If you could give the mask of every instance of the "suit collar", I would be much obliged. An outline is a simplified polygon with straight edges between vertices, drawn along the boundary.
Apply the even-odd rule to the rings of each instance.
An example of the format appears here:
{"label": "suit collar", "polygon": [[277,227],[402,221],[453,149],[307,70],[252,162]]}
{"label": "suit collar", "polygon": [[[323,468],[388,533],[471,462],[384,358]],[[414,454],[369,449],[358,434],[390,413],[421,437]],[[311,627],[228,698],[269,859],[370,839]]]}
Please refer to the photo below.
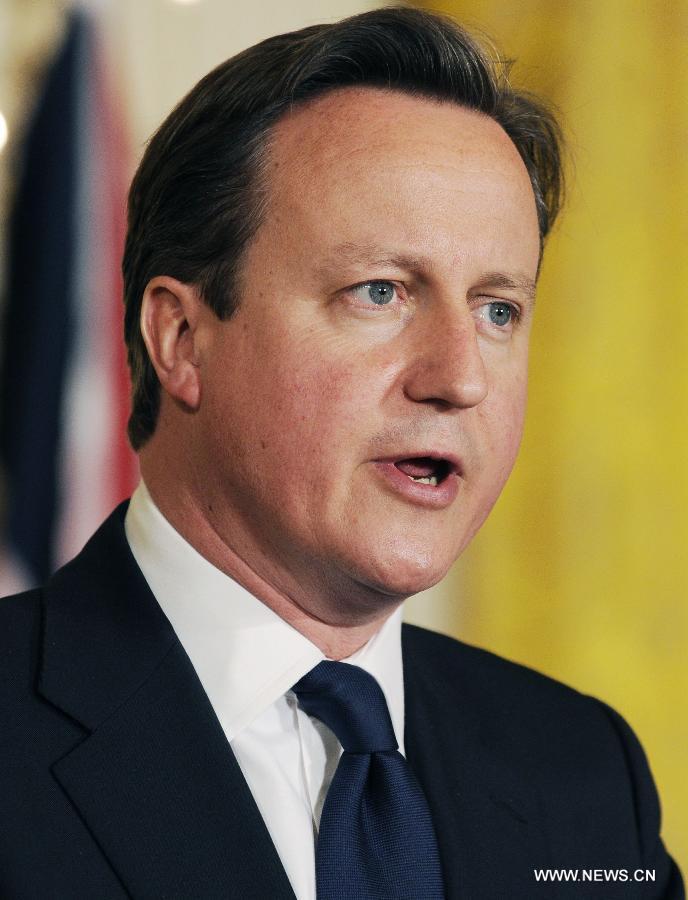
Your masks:
{"label": "suit collar", "polygon": [[195,896],[207,898],[294,897],[291,887],[249,789],[207,697],[188,658],[130,554],[123,529],[125,503],[116,510],[72,563],[59,572],[44,589],[42,659],[37,688],[44,698],[83,726],[88,735],[55,762],[52,770],[130,895],[138,897]]}

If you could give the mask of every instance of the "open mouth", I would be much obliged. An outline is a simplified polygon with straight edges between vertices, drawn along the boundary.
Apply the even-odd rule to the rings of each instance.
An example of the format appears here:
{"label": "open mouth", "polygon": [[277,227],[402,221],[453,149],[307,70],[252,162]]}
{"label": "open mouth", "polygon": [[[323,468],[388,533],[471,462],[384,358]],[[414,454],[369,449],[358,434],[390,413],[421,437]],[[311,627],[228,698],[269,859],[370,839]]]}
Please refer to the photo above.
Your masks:
{"label": "open mouth", "polygon": [[445,457],[431,452],[427,455],[383,458],[375,461],[377,470],[384,480],[388,489],[408,502],[429,509],[445,509],[455,501],[463,484],[463,470],[459,458],[449,455]]}
{"label": "open mouth", "polygon": [[399,460],[394,462],[394,466],[413,481],[417,483],[437,486],[454,472],[454,465],[445,459],[437,459],[429,457],[418,457]]}

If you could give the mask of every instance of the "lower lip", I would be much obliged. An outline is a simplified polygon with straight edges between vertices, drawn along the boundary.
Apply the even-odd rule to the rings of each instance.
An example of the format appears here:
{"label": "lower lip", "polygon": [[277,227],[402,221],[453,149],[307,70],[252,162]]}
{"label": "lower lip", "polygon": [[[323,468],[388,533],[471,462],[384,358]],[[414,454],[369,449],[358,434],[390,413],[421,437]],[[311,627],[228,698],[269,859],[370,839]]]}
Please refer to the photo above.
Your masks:
{"label": "lower lip", "polygon": [[392,462],[379,461],[374,463],[377,470],[394,492],[419,505],[436,509],[445,508],[451,504],[456,497],[459,489],[459,477],[455,474],[449,474],[442,482],[437,485],[416,482],[397,468]]}

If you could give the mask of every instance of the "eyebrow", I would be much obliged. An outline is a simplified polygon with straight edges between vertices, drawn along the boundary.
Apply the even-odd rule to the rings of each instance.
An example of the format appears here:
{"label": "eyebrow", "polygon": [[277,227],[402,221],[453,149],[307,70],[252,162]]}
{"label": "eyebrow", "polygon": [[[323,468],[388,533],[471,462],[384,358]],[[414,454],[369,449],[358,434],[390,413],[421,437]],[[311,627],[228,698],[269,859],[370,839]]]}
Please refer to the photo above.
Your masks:
{"label": "eyebrow", "polygon": [[[431,261],[426,257],[406,254],[371,250],[366,246],[351,242],[345,242],[337,246],[321,268],[326,270],[341,263],[343,259],[350,263],[373,267],[383,267],[387,266],[404,269],[414,272],[431,272],[434,267]],[[474,288],[493,288],[517,290],[530,300],[534,299],[537,287],[536,280],[525,275],[517,274],[512,275],[500,272],[489,272],[480,277]]]}
{"label": "eyebrow", "polygon": [[534,299],[537,288],[536,281],[524,275],[515,275],[513,276],[497,272],[493,272],[481,277],[476,287],[481,288],[489,287],[516,290],[522,293],[529,299]]}
{"label": "eyebrow", "polygon": [[340,265],[343,260],[350,263],[373,267],[378,266],[382,267],[387,266],[402,268],[413,271],[417,271],[431,268],[430,262],[423,257],[400,253],[392,253],[381,250],[371,250],[369,247],[351,242],[345,242],[335,247],[322,266],[323,270]]}

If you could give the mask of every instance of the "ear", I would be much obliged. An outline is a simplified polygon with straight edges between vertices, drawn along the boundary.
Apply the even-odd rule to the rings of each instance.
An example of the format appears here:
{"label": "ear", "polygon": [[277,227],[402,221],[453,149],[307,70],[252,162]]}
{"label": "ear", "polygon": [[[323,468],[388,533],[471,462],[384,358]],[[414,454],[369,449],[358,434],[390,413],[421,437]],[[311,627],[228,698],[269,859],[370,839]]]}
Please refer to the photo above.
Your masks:
{"label": "ear", "polygon": [[147,285],[143,295],[140,322],[141,331],[150,359],[162,386],[170,396],[189,410],[195,411],[200,404],[201,384],[196,333],[203,302],[196,288],[168,276],[155,276]]}

